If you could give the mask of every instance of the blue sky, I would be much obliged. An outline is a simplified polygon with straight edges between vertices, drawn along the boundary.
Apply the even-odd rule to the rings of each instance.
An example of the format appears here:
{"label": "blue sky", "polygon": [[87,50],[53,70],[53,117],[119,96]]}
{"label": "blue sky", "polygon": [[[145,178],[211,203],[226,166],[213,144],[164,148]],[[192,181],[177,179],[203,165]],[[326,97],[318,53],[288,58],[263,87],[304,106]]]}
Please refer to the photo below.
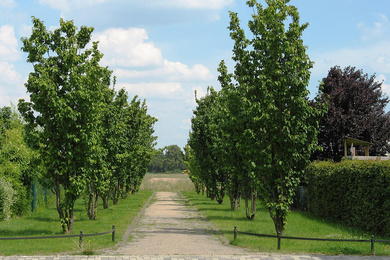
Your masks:
{"label": "blue sky", "polygon": [[[0,107],[16,104],[20,98],[28,99],[24,85],[29,74],[32,70],[31,64],[25,63],[26,55],[20,51],[21,45],[20,37],[28,37],[31,31],[31,15],[44,21],[48,29],[52,30],[58,26],[60,17],[66,20],[73,20],[78,27],[84,25],[96,28],[92,40],[98,40],[100,49],[105,55],[101,65],[109,66],[117,77],[117,89],[125,88],[131,96],[137,95],[146,100],[149,113],[159,119],[155,126],[159,147],[175,144],[182,148],[186,144],[190,127],[190,119],[195,108],[194,91],[200,96],[204,94],[209,85],[219,90],[217,67],[222,59],[226,61],[232,71],[233,64],[230,60],[233,46],[227,27],[229,23],[229,11],[237,12],[241,20],[241,24],[244,28],[253,10],[248,8],[243,0],[66,0],[1,0],[0,5]],[[331,67],[337,65],[344,67],[351,65],[371,75],[375,73],[378,81],[383,81],[383,92],[390,95],[390,0],[329,0],[325,1],[313,0],[292,0],[290,4],[296,5],[301,16],[301,23],[309,22],[309,26],[305,31],[303,36],[304,44],[308,46],[307,54],[315,62],[309,87],[312,98],[317,91],[318,83],[326,75]],[[265,0],[258,1],[265,5]]]}

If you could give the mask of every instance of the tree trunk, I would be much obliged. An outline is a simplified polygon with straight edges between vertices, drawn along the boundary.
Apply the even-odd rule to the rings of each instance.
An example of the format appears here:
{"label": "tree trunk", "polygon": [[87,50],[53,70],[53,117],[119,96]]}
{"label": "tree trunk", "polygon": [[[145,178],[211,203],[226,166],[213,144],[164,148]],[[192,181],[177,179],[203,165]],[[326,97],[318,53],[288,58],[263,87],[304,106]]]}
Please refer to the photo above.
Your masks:
{"label": "tree trunk", "polygon": [[218,203],[218,204],[222,204],[223,202],[223,201],[225,194],[224,187],[222,183],[220,188],[219,186],[219,190],[217,190],[217,194],[216,199]]}
{"label": "tree trunk", "polygon": [[[247,219],[252,220],[255,218],[256,212],[256,202],[257,192],[253,192],[251,191],[250,197],[245,191],[244,194],[245,194],[244,197],[245,203],[246,215]],[[249,196],[251,200],[251,209],[249,209]]]}
{"label": "tree trunk", "polygon": [[71,233],[73,232],[74,220],[74,215],[73,206],[71,206],[66,209],[66,221],[67,227],[67,231],[66,233],[64,229],[64,233],[72,234]]}
{"label": "tree trunk", "polygon": [[56,197],[56,205],[60,220],[64,235],[65,234],[72,233],[73,229],[74,219],[73,210],[74,206],[74,202],[75,200],[71,197],[68,196],[71,194],[65,194],[65,203],[61,203],[61,185],[58,179],[58,177],[54,177],[54,186]]}
{"label": "tree trunk", "polygon": [[102,196],[103,202],[103,207],[104,209],[108,209],[109,207],[109,201],[110,197],[109,193],[107,194],[106,194]]}
{"label": "tree trunk", "polygon": [[88,211],[88,215],[89,219],[93,220],[96,219],[97,214],[99,197],[97,193],[94,188],[94,187],[90,182],[88,185],[89,192]]}
{"label": "tree trunk", "polygon": [[272,211],[272,208],[268,208],[269,210],[270,215],[274,223],[275,227],[276,234],[277,233],[283,234],[284,230],[284,220],[283,216],[281,216],[280,212],[276,208],[275,213],[275,215]]}
{"label": "tree trunk", "polygon": [[54,188],[56,196],[56,207],[59,214],[59,216],[60,220],[64,219],[64,213],[61,207],[61,189],[59,181],[55,176],[54,181]]}
{"label": "tree trunk", "polygon": [[253,191],[255,192],[252,192],[252,202],[251,200],[252,209],[253,219],[256,213],[257,199],[257,191]]}
{"label": "tree trunk", "polygon": [[116,187],[113,194],[113,204],[116,205],[118,204],[121,192],[121,189],[120,184],[118,179]]}
{"label": "tree trunk", "polygon": [[236,211],[237,211],[240,205],[241,198],[240,191],[240,183],[236,188],[235,190],[230,189],[230,191],[228,191],[230,200],[231,208],[231,210]]}

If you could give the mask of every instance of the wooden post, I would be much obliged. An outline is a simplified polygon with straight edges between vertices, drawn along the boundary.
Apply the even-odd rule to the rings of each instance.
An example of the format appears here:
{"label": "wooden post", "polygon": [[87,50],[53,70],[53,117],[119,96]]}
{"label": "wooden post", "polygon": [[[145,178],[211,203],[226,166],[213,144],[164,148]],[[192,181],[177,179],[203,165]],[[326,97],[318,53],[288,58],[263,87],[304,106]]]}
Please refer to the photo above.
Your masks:
{"label": "wooden post", "polygon": [[369,145],[365,145],[365,156],[369,156]]}
{"label": "wooden post", "polygon": [[236,241],[237,237],[237,229],[235,225],[234,227],[234,241]]}
{"label": "wooden post", "polygon": [[82,248],[83,240],[83,231],[80,231],[79,240],[79,248]]}
{"label": "wooden post", "polygon": [[115,242],[115,225],[112,225],[112,242]]}
{"label": "wooden post", "polygon": [[344,140],[344,154],[346,158],[347,156],[347,143],[345,138]]}

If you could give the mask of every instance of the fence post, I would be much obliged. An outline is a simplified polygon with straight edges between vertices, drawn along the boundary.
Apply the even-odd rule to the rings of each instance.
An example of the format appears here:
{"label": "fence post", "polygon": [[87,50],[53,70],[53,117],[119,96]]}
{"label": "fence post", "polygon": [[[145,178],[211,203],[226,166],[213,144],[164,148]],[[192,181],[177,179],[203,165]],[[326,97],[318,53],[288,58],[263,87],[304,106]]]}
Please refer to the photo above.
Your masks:
{"label": "fence post", "polygon": [[277,241],[278,239],[277,244],[277,249],[280,250],[281,248],[281,233],[282,232],[278,231],[277,236]]}
{"label": "fence post", "polygon": [[115,242],[115,225],[112,225],[112,242]]}
{"label": "fence post", "polygon": [[79,248],[82,248],[83,238],[83,231],[80,231],[79,242]]}
{"label": "fence post", "polygon": [[236,241],[237,237],[237,229],[235,225],[234,227],[234,241]]}
{"label": "fence post", "polygon": [[374,256],[375,252],[374,245],[375,239],[374,241],[374,237],[372,234],[371,241],[371,254],[373,254]]}

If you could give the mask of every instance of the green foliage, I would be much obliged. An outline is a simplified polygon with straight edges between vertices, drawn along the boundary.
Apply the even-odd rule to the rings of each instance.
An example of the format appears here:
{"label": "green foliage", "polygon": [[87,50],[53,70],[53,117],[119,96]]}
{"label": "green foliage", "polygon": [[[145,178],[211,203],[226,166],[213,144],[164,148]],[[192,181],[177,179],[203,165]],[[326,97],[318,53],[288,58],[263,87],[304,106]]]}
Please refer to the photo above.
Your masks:
{"label": "green foliage", "polygon": [[[73,208],[75,201],[83,191],[86,185],[86,178],[94,169],[88,167],[90,155],[100,150],[95,148],[99,143],[99,129],[100,117],[106,103],[106,97],[112,92],[108,87],[110,83],[111,71],[104,67],[99,67],[99,62],[103,55],[98,50],[97,43],[93,43],[90,49],[85,48],[90,41],[93,28],[85,27],[77,28],[72,21],[65,21],[60,18],[60,26],[52,32],[47,30],[43,22],[33,16],[33,24],[32,33],[29,38],[22,38],[23,45],[22,50],[27,53],[27,61],[33,64],[34,71],[30,75],[25,85],[30,96],[30,101],[19,100],[19,109],[26,122],[27,139],[37,147],[47,170],[44,178],[51,181],[50,186],[55,190],[57,197],[57,206],[64,232],[71,232],[73,225]],[[62,186],[65,192],[62,200],[60,192]]]}
{"label": "green foliage", "polygon": [[[39,161],[36,152],[29,148],[25,142],[23,136],[23,124],[19,114],[16,112],[14,107],[3,107],[0,111],[0,131],[3,135],[0,135],[0,177],[2,181],[3,192],[1,198],[7,205],[7,217],[2,219],[7,220],[12,216],[19,216],[27,213],[30,209],[30,188],[34,179],[36,179],[39,173]],[[5,190],[15,191],[10,196],[4,193]]]}
{"label": "green foliage", "polygon": [[[364,74],[362,70],[358,70],[353,67],[348,67],[341,69],[338,65],[330,69],[328,75],[323,79],[320,88],[321,98],[317,101],[321,103],[325,102],[329,103],[329,108],[327,112],[320,122],[320,129],[318,137],[320,145],[323,149],[313,154],[312,158],[318,160],[325,160],[330,159],[339,162],[344,155],[344,141],[346,136],[370,142],[370,155],[385,155],[389,150],[388,142],[390,138],[390,113],[384,111],[389,101],[388,97],[384,95],[381,88],[382,83],[376,81],[375,75]],[[363,155],[365,151],[358,151],[358,154]]]}
{"label": "green foliage", "polygon": [[369,161],[345,160],[340,163],[324,162],[315,162],[310,165],[306,172],[305,180],[307,188],[308,206],[309,211],[318,216],[340,222],[369,231],[390,236],[390,203],[388,199],[390,196],[390,161],[385,161],[381,162]]}
{"label": "green foliage", "polygon": [[[256,208],[255,199],[258,196],[265,202],[277,232],[283,232],[286,222],[288,212],[296,189],[304,170],[308,164],[311,153],[318,148],[317,143],[318,123],[325,111],[325,105],[310,106],[307,87],[312,66],[301,37],[308,24],[300,24],[298,9],[284,0],[268,0],[266,9],[257,0],[247,1],[248,6],[254,10],[253,18],[248,24],[252,38],[246,38],[244,29],[241,28],[237,13],[230,12],[230,35],[234,43],[232,58],[235,62],[235,71],[230,75],[223,60],[218,69],[222,90],[218,93],[211,88],[207,96],[197,100],[198,106],[194,114],[189,142],[200,170],[199,175],[203,181],[210,181],[215,187],[206,183],[208,192],[223,191],[226,184],[232,204],[236,204],[240,196],[245,197],[247,217],[253,219]],[[252,214],[248,211],[248,199],[252,199]]]}
{"label": "green foliage", "polygon": [[22,39],[23,45],[22,50],[28,54],[27,61],[33,64],[34,71],[30,75],[26,87],[30,95],[30,102],[19,100],[19,109],[26,122],[26,137],[30,145],[38,149],[45,166],[43,179],[47,186],[55,191],[57,207],[64,233],[72,232],[74,217],[74,205],[77,198],[85,191],[88,195],[88,215],[90,219],[96,219],[99,196],[103,198],[105,208],[108,208],[108,202],[111,195],[116,205],[120,197],[124,198],[127,194],[137,191],[149,163],[156,138],[152,135],[154,131],[153,127],[156,119],[147,114],[147,105],[135,97],[129,103],[127,93],[123,90],[116,92],[110,88],[112,71],[98,64],[103,56],[98,49],[98,43],[94,42],[87,48],[94,28],[84,26],[78,29],[73,22],[60,19],[60,26],[52,32],[47,30],[43,22],[33,17],[33,27],[31,37]]}
{"label": "green foliage", "polygon": [[185,172],[189,177],[193,184],[194,184],[196,192],[199,194],[202,192],[203,195],[205,188],[204,180],[201,179],[199,166],[196,161],[196,158],[194,152],[188,144],[184,147],[185,156],[184,157],[184,162],[188,168]]}
{"label": "green foliage", "polygon": [[118,203],[120,197],[124,197],[138,190],[142,180],[147,171],[147,167],[153,154],[156,137],[153,135],[154,131],[153,127],[157,119],[147,114],[147,107],[145,101],[141,102],[136,96],[129,103],[128,95],[124,90],[120,90],[115,96],[112,102],[109,104],[107,112],[103,120],[104,136],[102,144],[107,153],[104,159],[105,164],[109,173],[102,178],[100,176],[97,180],[100,184],[105,183],[105,186],[99,189],[99,194],[103,199],[105,208],[109,208],[109,198],[112,196],[114,204]]}
{"label": "green foliage", "polygon": [[191,120],[192,126],[192,130],[188,143],[194,156],[188,158],[195,161],[194,162],[188,161],[188,165],[195,164],[197,165],[197,169],[191,173],[193,180],[201,180],[207,189],[207,195],[212,199],[216,199],[218,203],[222,203],[226,190],[226,179],[227,173],[224,168],[222,152],[223,143],[221,138],[222,134],[220,110],[221,106],[219,96],[220,94],[212,88],[209,88],[206,96],[196,100],[197,104],[197,108],[194,112],[194,116]]}
{"label": "green foliage", "polygon": [[307,87],[309,80],[312,63],[306,53],[301,36],[308,24],[299,25],[299,14],[295,6],[288,5],[288,1],[276,0],[266,2],[269,6],[265,8],[255,1],[248,1],[248,5],[256,11],[248,25],[253,35],[253,39],[247,39],[240,26],[237,14],[230,12],[231,20],[230,25],[231,37],[235,42],[233,53],[233,58],[236,62],[235,72],[233,77],[237,83],[236,88],[243,105],[241,109],[244,113],[240,112],[240,121],[244,121],[246,125],[242,134],[239,150],[248,170],[254,173],[257,182],[259,195],[267,205],[271,217],[274,221],[276,231],[283,232],[288,211],[291,204],[295,188],[299,183],[302,173],[309,161],[309,156],[317,147],[318,122],[324,111],[310,106],[307,98],[308,92]]}
{"label": "green foliage", "polygon": [[7,181],[4,177],[0,177],[0,220],[7,220],[11,219],[12,215],[12,211],[11,209],[16,200],[17,196],[16,198],[17,193],[13,188],[11,182]]}
{"label": "green foliage", "polygon": [[148,167],[148,172],[157,173],[164,173],[166,172],[179,173],[187,169],[186,165],[183,160],[184,155],[182,150],[176,145],[165,146],[162,150],[155,151],[155,155],[152,158]]}

